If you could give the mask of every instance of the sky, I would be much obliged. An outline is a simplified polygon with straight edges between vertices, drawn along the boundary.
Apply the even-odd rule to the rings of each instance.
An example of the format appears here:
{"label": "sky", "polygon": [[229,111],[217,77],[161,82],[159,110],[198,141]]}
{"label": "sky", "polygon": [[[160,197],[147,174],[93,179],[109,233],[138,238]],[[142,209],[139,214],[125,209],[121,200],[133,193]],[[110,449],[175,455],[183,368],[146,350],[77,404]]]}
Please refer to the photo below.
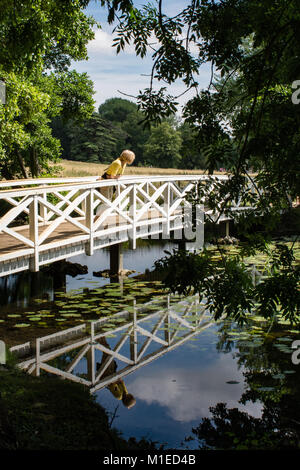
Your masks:
{"label": "sky", "polygon": [[[86,14],[93,16],[101,25],[101,29],[95,29],[95,36],[94,40],[90,41],[87,47],[89,59],[85,61],[73,62],[71,67],[81,73],[86,72],[94,84],[95,93],[94,97],[96,109],[109,98],[116,97],[128,99],[135,102],[134,98],[123,95],[123,94],[135,96],[142,90],[149,86],[149,77],[152,67],[152,59],[150,55],[143,59],[136,56],[133,46],[128,46],[124,51],[117,55],[115,50],[112,46],[114,36],[112,32],[114,26],[108,25],[106,18],[106,9],[100,6],[100,2],[92,0],[85,10]],[[171,16],[179,12],[187,4],[187,0],[164,0],[163,6],[166,13]],[[210,79],[210,71],[209,66],[204,66],[199,81],[202,88],[206,87]],[[172,96],[177,96],[185,91],[185,86],[179,81],[167,89]],[[181,107],[188,99],[192,97],[194,92],[190,91],[177,100]],[[137,6],[145,4],[147,0],[134,2]],[[156,83],[155,88],[157,89],[166,84]]]}

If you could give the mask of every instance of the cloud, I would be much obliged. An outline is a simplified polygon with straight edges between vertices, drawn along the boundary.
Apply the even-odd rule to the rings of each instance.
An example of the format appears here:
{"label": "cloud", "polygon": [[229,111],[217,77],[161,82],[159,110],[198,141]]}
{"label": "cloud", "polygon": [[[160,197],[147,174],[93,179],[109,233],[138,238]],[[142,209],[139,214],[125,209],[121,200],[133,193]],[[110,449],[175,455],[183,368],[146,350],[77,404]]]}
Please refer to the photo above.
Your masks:
{"label": "cloud", "polygon": [[[71,66],[79,72],[86,72],[94,83],[95,94],[94,98],[96,102],[95,107],[96,109],[106,100],[113,97],[123,97],[135,101],[133,98],[127,97],[121,94],[120,91],[126,94],[135,96],[142,90],[149,87],[149,78],[152,68],[152,51],[150,50],[146,57],[142,59],[136,56],[133,44],[126,45],[125,49],[118,54],[116,52],[116,48],[112,47],[115,35],[112,31],[112,27],[105,22],[105,10],[97,5],[92,4],[86,10],[88,14],[92,14],[98,21],[100,20],[103,25],[102,29],[95,29],[95,38],[89,42],[87,47],[89,59],[87,61],[73,62]],[[168,0],[164,2],[165,12],[171,15],[179,9],[183,8],[181,0]],[[209,82],[210,78],[210,70],[209,65],[204,65],[201,69],[201,73],[198,79],[199,84],[201,88],[205,88]],[[174,96],[181,95],[186,89],[184,84],[179,80],[168,89],[168,93]],[[184,105],[188,99],[195,95],[193,90],[181,96],[178,100],[180,107]],[[164,82],[155,82],[155,90],[166,85]],[[191,52],[196,54],[196,47]]]}
{"label": "cloud", "polygon": [[112,47],[113,39],[111,35],[107,32],[106,31],[97,29],[95,32],[95,38],[88,43],[88,55],[93,54],[109,55],[110,56],[115,55],[115,51]]}
{"label": "cloud", "polygon": [[[94,98],[98,104],[102,103],[107,99],[113,97],[120,97],[137,102],[134,98],[138,93],[149,86],[149,77],[141,75],[134,70],[132,72],[128,71],[117,74],[113,72],[100,72],[93,76],[94,83],[96,92]],[[169,88],[168,92],[175,96],[181,93],[185,89],[179,84],[175,84]],[[191,97],[192,91],[178,100],[182,106],[189,95]],[[158,89],[160,85],[156,84],[153,89]]]}
{"label": "cloud", "polygon": [[[129,55],[121,54],[117,56],[106,52],[101,52],[95,48],[92,52],[88,61],[82,61],[71,65],[80,73],[86,72],[94,83],[96,108],[106,100],[112,97],[122,97],[134,101],[134,98],[129,97],[122,95],[122,93],[133,96],[137,96],[139,91],[149,87],[150,80],[149,75],[151,71],[152,63],[151,58],[147,58],[146,60],[142,60],[134,55]],[[171,86],[167,87],[167,92],[175,97],[180,95],[187,89],[179,80]],[[204,67],[199,78],[199,82],[202,87],[206,86],[209,80],[210,74],[209,68]],[[194,96],[196,91],[192,90],[177,98],[180,106],[185,104],[187,100]],[[154,90],[163,86],[167,86],[166,83],[154,81]],[[101,46],[105,49],[104,45]]]}
{"label": "cloud", "polygon": [[[243,380],[242,371],[236,370],[233,377],[233,372],[232,359],[228,354],[219,358],[212,364],[208,367],[203,369],[197,373],[194,368],[172,368],[156,370],[152,370],[148,376],[142,374],[130,384],[130,389],[136,398],[140,400],[144,400],[147,404],[157,403],[162,406],[167,408],[167,413],[176,421],[183,422],[187,422],[209,416],[209,407],[215,406],[218,402],[226,402],[228,408],[237,408],[248,413],[253,416],[257,417],[261,416],[262,405],[257,403],[250,403],[245,406],[238,403],[243,391]],[[239,382],[239,384],[227,384],[226,382],[233,380]]]}
{"label": "cloud", "polygon": [[[89,56],[94,56],[92,55],[98,54],[111,57],[116,57],[116,49],[113,45],[113,40],[117,36],[113,34],[102,29],[97,29],[94,31],[95,35],[94,39],[89,42],[87,47]],[[135,51],[133,45],[127,45],[122,54],[129,55],[127,54],[135,55]]]}

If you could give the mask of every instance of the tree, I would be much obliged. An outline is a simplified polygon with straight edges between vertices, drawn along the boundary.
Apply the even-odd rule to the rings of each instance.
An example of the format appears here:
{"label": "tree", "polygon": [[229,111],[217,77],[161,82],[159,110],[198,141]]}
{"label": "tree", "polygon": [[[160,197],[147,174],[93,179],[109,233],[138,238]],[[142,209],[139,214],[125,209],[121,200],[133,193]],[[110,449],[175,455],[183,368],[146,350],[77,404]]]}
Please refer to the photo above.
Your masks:
{"label": "tree", "polygon": [[22,78],[12,72],[8,74],[1,73],[5,79],[7,94],[7,100],[5,106],[0,104],[0,127],[1,131],[0,144],[0,152],[2,171],[2,175],[9,179],[13,179],[14,175],[21,170],[23,177],[27,178],[27,172],[26,167],[21,155],[21,151],[26,151],[30,145],[30,134],[26,131],[26,127],[34,117],[44,112],[48,105],[50,96],[35,88],[28,79]]}
{"label": "tree", "polygon": [[165,168],[178,168],[181,158],[180,152],[182,140],[179,132],[173,128],[168,122],[163,122],[152,129],[150,137],[144,147],[144,152],[146,161],[153,166]]}
{"label": "tree", "polygon": [[142,114],[137,110],[129,114],[125,120],[122,125],[122,129],[126,134],[123,150],[124,147],[130,149],[135,152],[136,157],[135,161],[135,165],[141,165],[145,164],[145,160],[144,149],[145,144],[148,140],[150,135],[150,130],[147,128],[143,128],[141,123],[144,118]]}
{"label": "tree", "polygon": [[210,412],[213,418],[203,418],[199,426],[193,429],[193,433],[196,437],[199,445],[199,449],[205,450],[277,450],[281,449],[287,450],[298,449],[298,445],[299,433],[297,427],[292,420],[289,426],[282,420],[279,412],[274,405],[265,408],[261,418],[256,418],[236,408],[230,409],[223,403],[219,403],[214,407],[210,407]]}
{"label": "tree", "polygon": [[[263,315],[275,319],[278,312],[282,312],[286,317],[297,322],[300,309],[299,282],[299,268],[293,264],[293,248],[287,250],[280,245],[274,253],[269,250],[267,242],[282,213],[290,212],[290,200],[299,194],[298,156],[299,152],[299,108],[292,103],[292,83],[300,77],[298,63],[300,14],[297,0],[225,0],[218,2],[211,0],[192,0],[172,18],[167,15],[163,0],[158,0],[157,6],[148,4],[138,9],[129,1],[101,2],[109,5],[109,20],[115,20],[114,12],[120,10],[115,45],[118,53],[132,42],[137,55],[143,57],[151,50],[153,61],[149,87],[137,95],[137,103],[149,122],[159,123],[177,110],[177,97],[171,95],[167,87],[181,79],[187,90],[194,90],[194,97],[188,100],[183,111],[183,119],[202,135],[207,172],[211,174],[221,165],[227,169],[230,177],[226,182],[210,182],[215,189],[208,195],[198,186],[198,192],[189,196],[190,201],[196,203],[204,197],[206,206],[223,214],[229,213],[231,201],[243,200],[243,205],[255,206],[256,210],[249,210],[236,217],[238,231],[245,242],[237,257],[222,256],[222,263],[215,264],[205,249],[202,254],[180,255],[180,266],[176,255],[163,259],[162,264],[169,274],[178,267],[189,274],[194,267],[195,280],[188,276],[184,281],[183,291],[195,290],[209,297],[217,311],[217,316],[225,313],[243,321],[245,312],[252,309],[256,300]],[[270,254],[270,277],[255,290],[244,264],[245,255],[258,250]],[[201,90],[198,82],[203,64],[210,64],[211,78],[207,90]],[[168,285],[175,290],[181,286],[179,276],[170,275]],[[167,85],[157,89],[153,86],[156,80]],[[254,180],[249,171],[250,167],[257,172]],[[260,232],[252,234],[260,221]],[[249,181],[253,184],[256,192],[249,190]],[[236,283],[236,290],[232,291],[232,283]],[[234,294],[231,301],[228,291]],[[210,284],[207,279],[214,279]]]}
{"label": "tree", "polygon": [[137,112],[137,106],[134,102],[121,98],[109,98],[104,103],[99,106],[98,111],[101,117],[117,125],[121,125],[127,118],[129,114]]}
{"label": "tree", "polygon": [[0,76],[5,81],[7,93],[6,105],[0,105],[0,165],[2,177],[11,179],[20,175],[26,178],[30,174],[37,177],[42,171],[50,172],[49,160],[56,162],[60,155],[59,143],[51,135],[50,121],[56,114],[66,118],[71,115],[79,120],[90,115],[93,110],[93,87],[87,76],[67,69],[72,60],[86,59],[86,43],[95,36],[92,28],[96,23],[94,19],[87,17],[82,10],[87,4],[87,0],[65,1],[56,1],[52,0],[45,2],[35,1],[12,2],[4,0],[1,5],[0,33],[1,37],[0,66]]}
{"label": "tree", "polygon": [[28,74],[45,69],[67,70],[71,60],[87,59],[86,43],[90,40],[95,36],[91,28],[98,23],[91,17],[87,17],[82,10],[88,5],[89,0],[50,0],[43,2],[36,0],[25,0],[21,2],[12,2],[8,0],[2,0],[1,5],[1,14],[0,31],[1,41],[0,62],[3,69],[7,71],[24,72]]}
{"label": "tree", "polygon": [[89,162],[104,163],[109,163],[113,156],[117,140],[117,134],[115,130],[109,122],[101,118],[98,113],[94,112],[90,118],[80,127],[73,125],[68,127],[69,133],[68,135],[70,140],[69,145],[69,159]]}
{"label": "tree", "polygon": [[135,164],[144,163],[144,145],[148,139],[150,133],[149,129],[145,129],[142,124],[144,120],[144,115],[138,110],[138,106],[133,102],[122,98],[112,98],[107,100],[101,105],[100,105],[98,110],[101,117],[112,123],[116,128],[122,130],[119,133],[118,139],[115,148],[115,150],[118,155],[126,148],[128,148],[136,154]]}
{"label": "tree", "polygon": [[203,142],[200,135],[194,127],[186,122],[184,122],[179,128],[182,140],[181,152],[182,158],[180,164],[180,168],[191,169],[204,169],[206,165],[206,160],[203,154],[204,143]]}

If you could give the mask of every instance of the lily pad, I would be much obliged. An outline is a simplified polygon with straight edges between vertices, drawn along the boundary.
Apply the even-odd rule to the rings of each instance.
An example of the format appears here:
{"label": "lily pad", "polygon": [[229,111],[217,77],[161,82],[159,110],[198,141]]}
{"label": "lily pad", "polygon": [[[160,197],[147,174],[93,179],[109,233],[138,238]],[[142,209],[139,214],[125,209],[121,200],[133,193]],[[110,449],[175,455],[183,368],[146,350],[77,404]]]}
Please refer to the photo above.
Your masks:
{"label": "lily pad", "polygon": [[259,343],[254,342],[250,341],[244,341],[240,343],[239,342],[240,346],[243,346],[253,348],[261,346],[262,344],[261,342]]}
{"label": "lily pad", "polygon": [[63,313],[62,316],[65,317],[81,317],[81,314],[75,313]]}
{"label": "lily pad", "polygon": [[283,379],[285,378],[285,374],[277,373],[279,374],[273,375],[272,374],[272,378],[277,379]]}
{"label": "lily pad", "polygon": [[265,392],[275,391],[277,389],[274,387],[259,387],[257,390]]}

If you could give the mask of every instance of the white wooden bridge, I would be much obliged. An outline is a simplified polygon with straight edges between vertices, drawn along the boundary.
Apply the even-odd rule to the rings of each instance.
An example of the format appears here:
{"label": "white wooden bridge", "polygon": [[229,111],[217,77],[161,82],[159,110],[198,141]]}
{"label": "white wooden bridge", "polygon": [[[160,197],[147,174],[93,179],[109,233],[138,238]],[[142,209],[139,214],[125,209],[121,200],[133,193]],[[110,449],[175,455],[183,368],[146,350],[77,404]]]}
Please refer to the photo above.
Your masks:
{"label": "white wooden bridge", "polygon": [[[108,246],[112,246],[130,240],[132,248],[136,248],[136,239],[163,234],[165,238],[169,238],[171,232],[180,231],[190,223],[185,218],[185,208],[190,208],[191,204],[185,199],[186,194],[200,183],[207,184],[209,177],[202,175],[151,176],[124,176],[118,180],[105,180],[97,181],[97,177],[75,178],[48,178],[6,181],[0,183],[0,277],[25,270],[38,271],[40,266],[84,253],[92,256],[94,251]],[[100,192],[105,188],[115,186],[114,198],[109,198]],[[95,218],[97,210],[102,204],[103,210],[99,218]],[[221,175],[213,177],[220,180],[228,177]],[[233,209],[241,209],[237,203]]]}
{"label": "white wooden bridge", "polygon": [[[87,386],[92,393],[105,387],[119,380],[184,343],[216,323],[208,312],[206,304],[199,303],[198,294],[172,304],[169,296],[159,306],[156,299],[140,307],[133,307],[131,312],[125,310],[105,318],[90,323],[89,327],[84,324],[27,342],[10,348],[17,359],[17,366],[30,374],[39,376],[43,371]],[[110,347],[109,343],[111,335],[117,335],[117,341],[115,345]],[[50,362],[62,356],[66,359],[64,367],[61,361],[57,364]],[[111,364],[118,361],[118,367],[112,369]],[[83,359],[84,367],[77,369]],[[97,368],[97,359],[101,361]]]}

